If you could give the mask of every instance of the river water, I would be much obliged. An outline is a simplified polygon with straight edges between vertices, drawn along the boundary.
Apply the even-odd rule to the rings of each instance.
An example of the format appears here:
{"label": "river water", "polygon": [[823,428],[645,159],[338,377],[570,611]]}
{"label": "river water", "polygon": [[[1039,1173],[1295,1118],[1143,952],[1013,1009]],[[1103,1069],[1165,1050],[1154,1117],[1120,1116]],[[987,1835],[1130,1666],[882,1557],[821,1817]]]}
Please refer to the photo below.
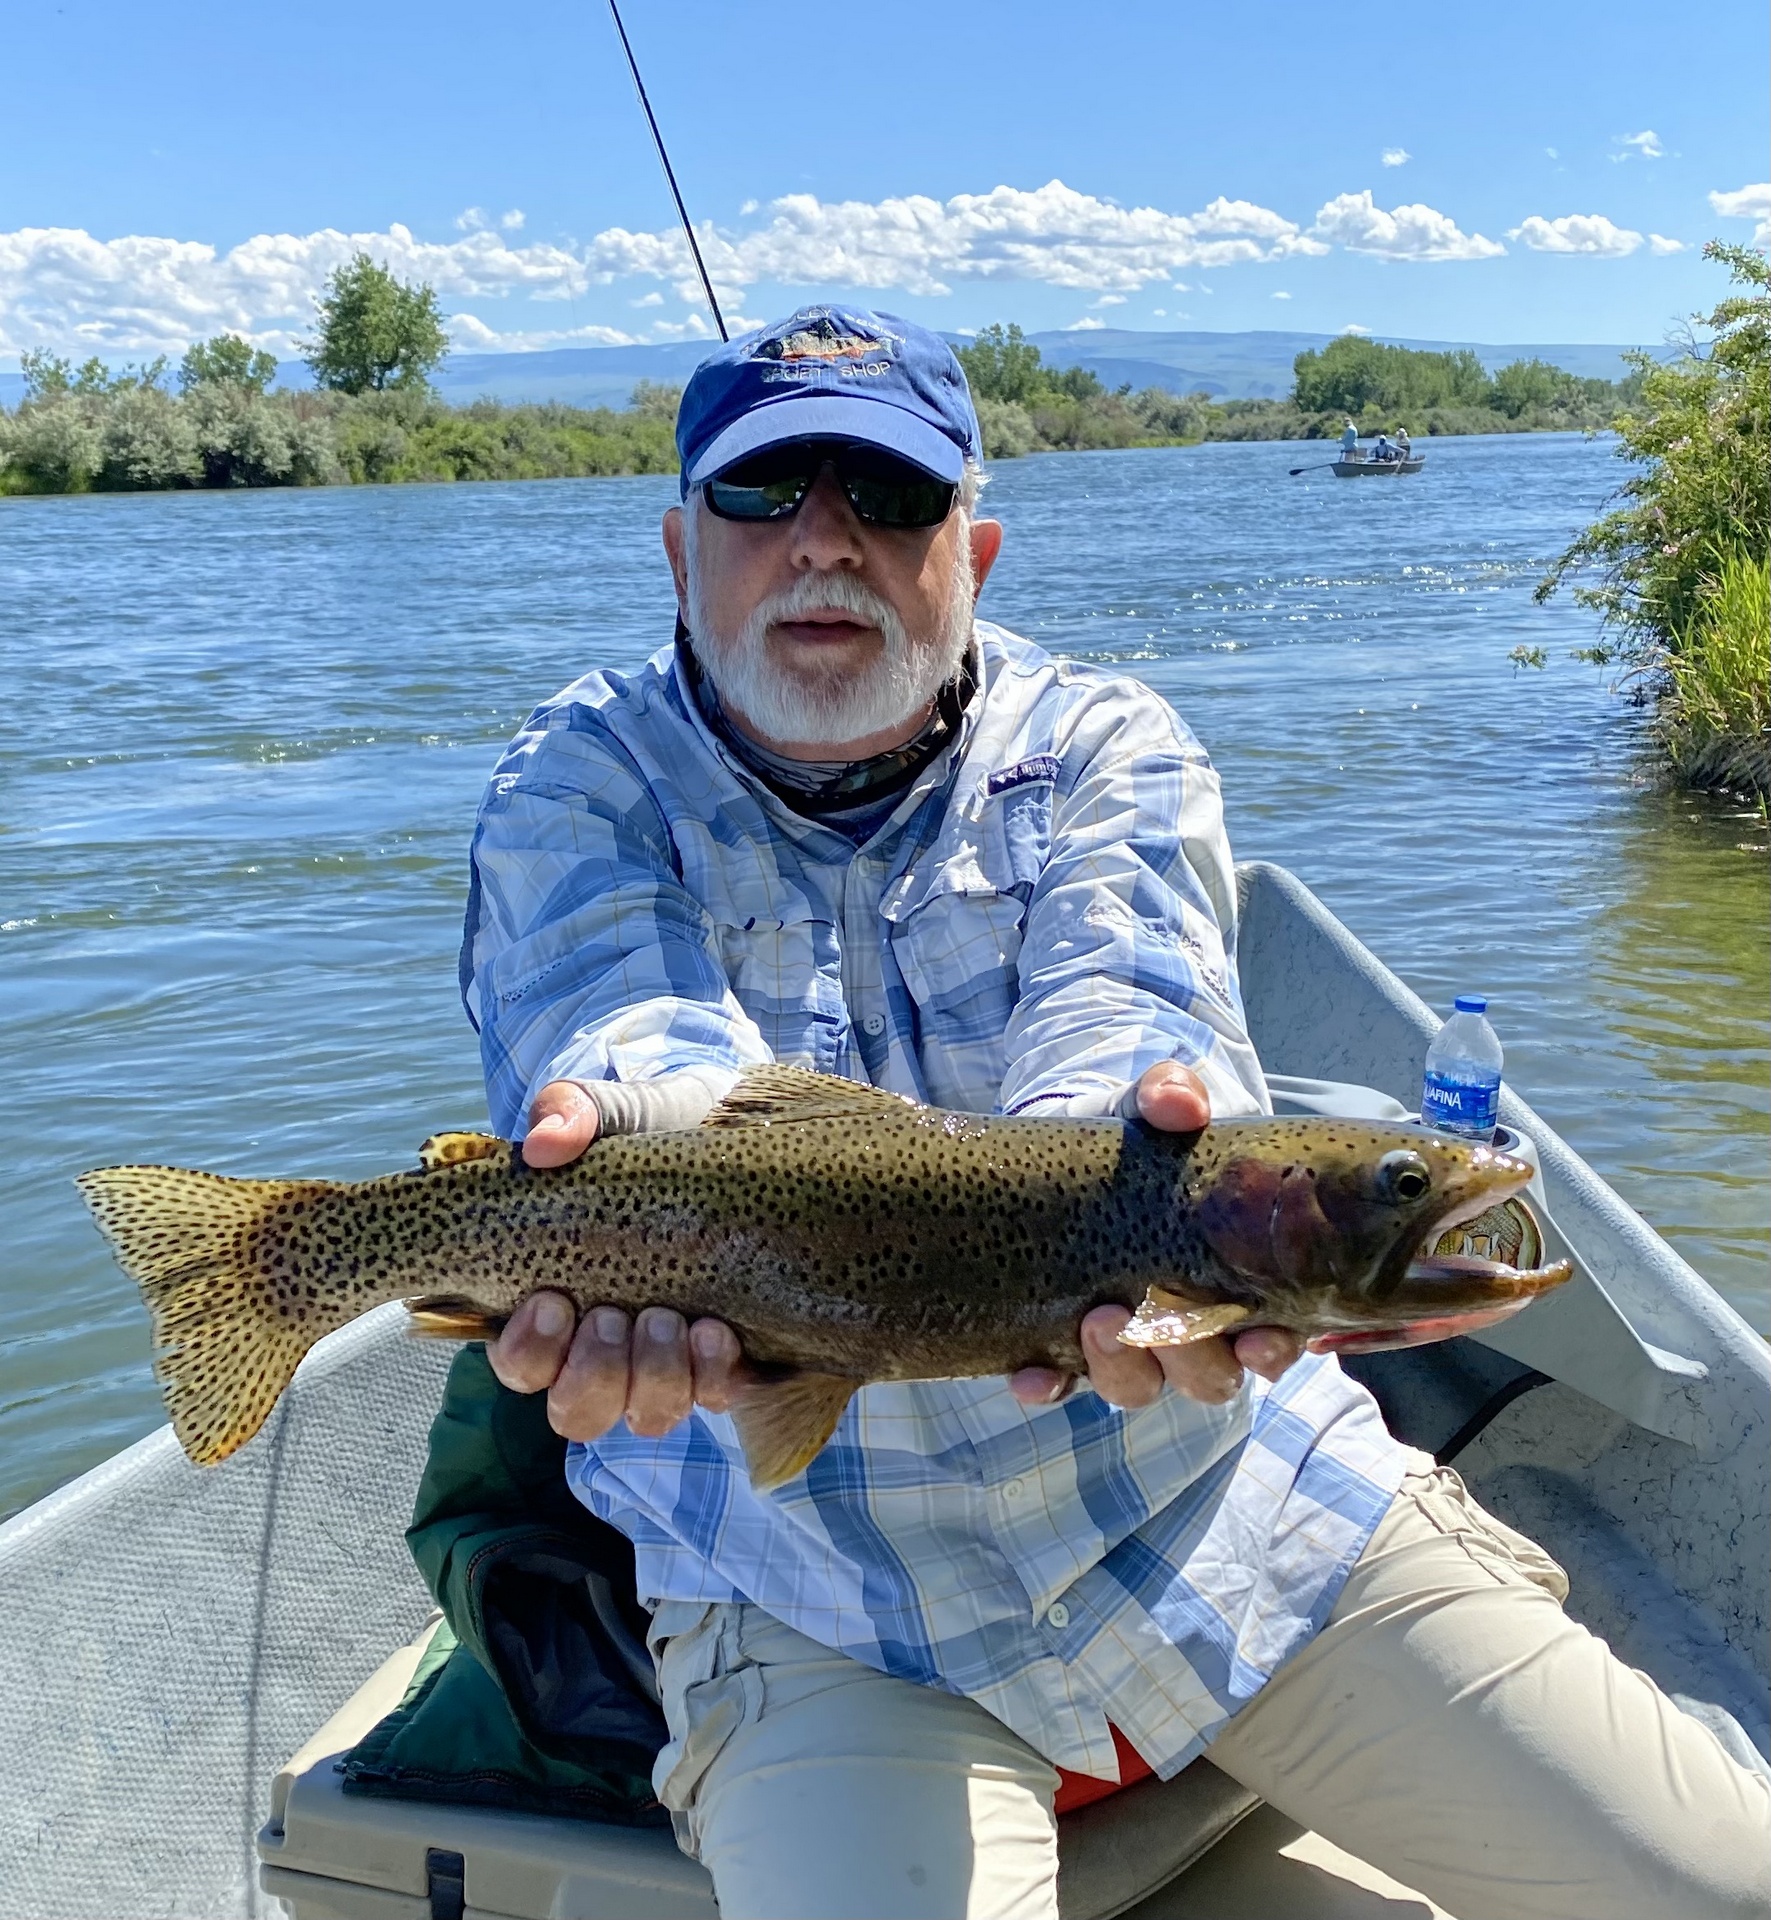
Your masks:
{"label": "river water", "polygon": [[[499,485],[0,501],[0,1019],[9,1113],[0,1184],[0,1515],[24,1504],[157,1424],[144,1311],[87,1220],[69,1177],[94,1163],[147,1158],[242,1172],[360,1176],[397,1167],[438,1126],[484,1124],[476,1052],[454,990],[467,840],[480,787],[501,743],[533,703],[594,663],[632,667],[669,634],[671,605],[655,529],[675,483],[645,478]],[[1534,608],[1532,583],[1620,476],[1606,444],[1562,436],[1435,442],[1420,480],[1369,486],[1285,471],[1322,450],[1263,444],[1044,457],[1001,465],[987,496],[1009,536],[983,610],[1065,654],[1122,665],[1176,702],[1223,769],[1235,851],[1288,864],[1433,1005],[1485,988],[1518,1087],[1756,1326],[1769,1317],[1771,888],[1762,827],[1738,808],[1657,793],[1637,773],[1638,714],[1568,650],[1593,638],[1593,617],[1562,601]],[[1547,671],[1518,671],[1506,657],[1516,644],[1547,648]]]}

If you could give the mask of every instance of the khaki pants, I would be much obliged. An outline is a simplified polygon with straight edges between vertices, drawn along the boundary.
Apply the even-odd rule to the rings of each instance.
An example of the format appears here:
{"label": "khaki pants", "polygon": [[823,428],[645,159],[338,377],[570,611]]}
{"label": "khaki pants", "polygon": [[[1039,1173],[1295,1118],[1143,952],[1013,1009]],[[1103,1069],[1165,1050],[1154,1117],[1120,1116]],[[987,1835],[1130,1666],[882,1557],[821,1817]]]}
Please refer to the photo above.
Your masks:
{"label": "khaki pants", "polygon": [[[1352,1574],[1326,1626],[1217,1737],[1209,1757],[1286,1815],[1470,1920],[1760,1920],[1771,1914],[1771,1786],[1731,1758],[1716,1737],[1563,1613],[1564,1578],[1545,1554],[1480,1509],[1449,1469],[1411,1473]],[[976,1703],[883,1676],[796,1633],[755,1608],[666,1605],[654,1624],[670,1736],[655,1777],[683,1845],[710,1869],[726,1920],[1056,1920],[1055,1770]]]}

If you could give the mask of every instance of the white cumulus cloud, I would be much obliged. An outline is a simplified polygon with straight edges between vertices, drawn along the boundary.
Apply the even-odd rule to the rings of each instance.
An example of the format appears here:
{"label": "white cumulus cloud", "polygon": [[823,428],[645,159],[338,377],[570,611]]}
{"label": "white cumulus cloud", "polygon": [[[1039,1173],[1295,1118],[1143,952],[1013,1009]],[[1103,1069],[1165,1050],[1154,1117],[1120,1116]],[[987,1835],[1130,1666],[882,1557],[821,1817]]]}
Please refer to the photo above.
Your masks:
{"label": "white cumulus cloud", "polygon": [[[433,284],[464,341],[491,331],[484,311],[460,317],[460,302],[577,300],[589,290],[628,280],[661,282],[692,304],[702,295],[681,231],[607,228],[583,244],[519,239],[520,209],[495,217],[477,205],[463,210],[448,241],[422,241],[401,223],[370,233],[261,234],[224,250],[204,242],[154,236],[100,239],[80,229],[28,228],[0,234],[0,353],[34,346],[101,355],[177,352],[192,340],[228,329],[285,355],[312,323],[314,299],[334,269],[362,250],[403,278]],[[1328,252],[1327,242],[1271,209],[1221,196],[1191,214],[1120,205],[1052,181],[1035,190],[999,186],[986,193],[827,203],[807,194],[786,195],[729,229],[706,223],[697,234],[722,304],[736,311],[756,284],[942,295],[960,281],[1030,281],[1104,296],[1103,306],[1190,267],[1210,268]],[[578,327],[549,327],[528,315],[518,330],[496,336],[525,344],[585,337]]]}
{"label": "white cumulus cloud", "polygon": [[1678,253],[1686,250],[1688,244],[1678,239],[1650,232],[1647,238],[1652,254],[1664,256]]}
{"label": "white cumulus cloud", "polygon": [[1348,249],[1394,260],[1453,261],[1485,259],[1505,254],[1504,246],[1479,234],[1464,234],[1449,216],[1421,204],[1400,206],[1387,212],[1375,206],[1371,191],[1339,195],[1321,208],[1308,234],[1323,242],[1336,242]]}
{"label": "white cumulus cloud", "polygon": [[1637,133],[1615,137],[1615,144],[1622,150],[1610,156],[1615,160],[1626,160],[1634,155],[1646,159],[1657,159],[1664,156],[1665,149],[1657,134],[1650,128]]}
{"label": "white cumulus cloud", "polygon": [[1289,301],[1292,297],[1290,291],[1276,291],[1270,296],[1275,300]]}
{"label": "white cumulus cloud", "polygon": [[1707,196],[1713,211],[1720,217],[1730,219],[1753,219],[1758,223],[1752,240],[1757,245],[1771,245],[1771,183],[1756,183],[1731,191],[1713,191]]}
{"label": "white cumulus cloud", "polygon": [[1360,336],[1368,336],[1372,333],[1373,329],[1367,326],[1356,323],[1347,323],[1339,330],[1343,335]]}
{"label": "white cumulus cloud", "polygon": [[1614,258],[1628,256],[1642,246],[1644,236],[1638,231],[1617,226],[1605,216],[1594,214],[1568,214],[1551,220],[1539,215],[1530,216],[1508,234],[1521,240],[1527,247],[1540,252]]}
{"label": "white cumulus cloud", "polygon": [[1398,146],[1384,149],[1381,155],[1381,164],[1387,168],[1399,167],[1408,163],[1413,156],[1404,148]]}
{"label": "white cumulus cloud", "polygon": [[1089,314],[1067,325],[1065,331],[1086,331],[1103,329],[1107,323],[1098,317]]}

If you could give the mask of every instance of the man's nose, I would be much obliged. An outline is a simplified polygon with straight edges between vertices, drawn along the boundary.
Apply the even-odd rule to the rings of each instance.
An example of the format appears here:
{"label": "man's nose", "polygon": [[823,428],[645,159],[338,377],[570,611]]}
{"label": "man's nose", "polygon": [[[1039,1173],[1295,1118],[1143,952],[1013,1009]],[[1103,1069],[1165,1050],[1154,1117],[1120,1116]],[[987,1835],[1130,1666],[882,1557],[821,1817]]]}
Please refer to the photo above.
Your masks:
{"label": "man's nose", "polygon": [[791,562],[797,571],[819,571],[841,568],[859,569],[865,557],[862,528],[838,480],[833,465],[827,461],[793,518]]}

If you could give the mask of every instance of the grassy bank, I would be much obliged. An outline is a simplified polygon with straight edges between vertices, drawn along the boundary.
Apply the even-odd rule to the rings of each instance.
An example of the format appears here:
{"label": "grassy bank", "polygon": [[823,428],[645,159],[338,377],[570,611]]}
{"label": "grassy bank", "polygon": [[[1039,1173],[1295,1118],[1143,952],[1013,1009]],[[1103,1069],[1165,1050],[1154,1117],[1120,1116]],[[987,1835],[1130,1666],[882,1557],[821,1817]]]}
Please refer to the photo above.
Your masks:
{"label": "grassy bank", "polygon": [[114,375],[98,368],[31,393],[14,413],[0,412],[0,493],[21,494],[428,481],[520,479],[674,471],[674,389],[640,388],[630,409],[584,409],[553,405],[448,407],[423,388],[362,393],[263,391],[249,384],[214,380],[172,393],[156,368]]}
{"label": "grassy bank", "polygon": [[1738,289],[1702,321],[1684,356],[1666,365],[1638,356],[1639,396],[1616,422],[1619,455],[1635,469],[1618,492],[1619,505],[1582,533],[1536,590],[1541,601],[1572,581],[1577,600],[1600,611],[1615,640],[1606,647],[1580,650],[1590,659],[1623,661],[1627,675],[1656,705],[1656,734],[1671,772],[1691,786],[1752,792],[1771,800],[1771,590],[1766,547],[1771,535],[1771,263],[1755,249],[1711,244],[1705,256],[1727,266]]}

